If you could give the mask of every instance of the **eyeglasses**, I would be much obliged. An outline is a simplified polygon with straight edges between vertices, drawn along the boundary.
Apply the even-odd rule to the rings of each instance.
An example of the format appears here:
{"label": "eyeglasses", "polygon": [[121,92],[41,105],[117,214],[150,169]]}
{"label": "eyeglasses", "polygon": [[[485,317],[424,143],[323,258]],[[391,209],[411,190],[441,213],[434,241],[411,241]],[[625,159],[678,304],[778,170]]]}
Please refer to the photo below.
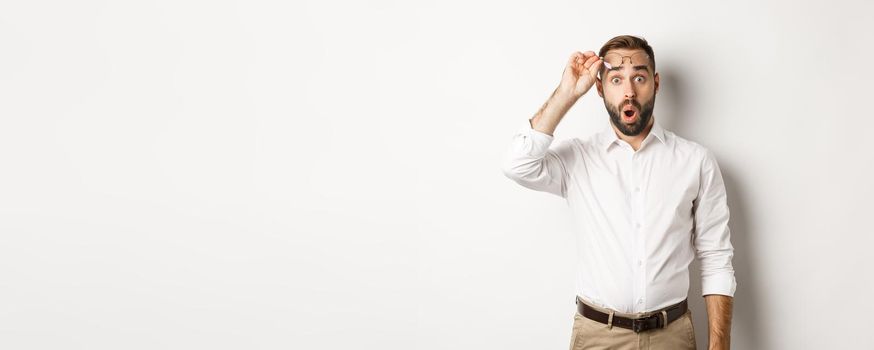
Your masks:
{"label": "eyeglasses", "polygon": [[639,52],[634,54],[630,56],[623,56],[617,53],[613,52],[605,55],[602,59],[604,62],[604,66],[608,69],[613,69],[613,67],[617,67],[622,65],[625,57],[629,58],[629,63],[633,65],[636,62],[640,64],[644,63],[649,64],[649,55],[644,52]]}

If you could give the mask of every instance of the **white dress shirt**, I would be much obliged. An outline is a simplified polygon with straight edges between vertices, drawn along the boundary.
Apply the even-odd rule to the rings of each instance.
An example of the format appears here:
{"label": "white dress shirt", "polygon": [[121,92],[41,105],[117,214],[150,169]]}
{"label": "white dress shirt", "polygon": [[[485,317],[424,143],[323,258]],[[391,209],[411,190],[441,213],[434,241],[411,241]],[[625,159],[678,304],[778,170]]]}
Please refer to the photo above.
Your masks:
{"label": "white dress shirt", "polygon": [[529,118],[514,136],[506,154],[502,170],[506,176],[525,187],[565,197],[574,219],[578,256],[576,263],[576,291],[582,298],[599,306],[627,313],[648,312],[680,302],[687,297],[689,288],[689,266],[695,255],[701,262],[702,295],[715,294],[733,296],[736,286],[732,262],[733,252],[728,224],[729,214],[723,180],[714,155],[706,148],[662,128],[657,120],[637,151],[618,137],[609,122],[604,130],[585,139],[574,138],[560,141],[550,147],[554,137],[531,128]]}

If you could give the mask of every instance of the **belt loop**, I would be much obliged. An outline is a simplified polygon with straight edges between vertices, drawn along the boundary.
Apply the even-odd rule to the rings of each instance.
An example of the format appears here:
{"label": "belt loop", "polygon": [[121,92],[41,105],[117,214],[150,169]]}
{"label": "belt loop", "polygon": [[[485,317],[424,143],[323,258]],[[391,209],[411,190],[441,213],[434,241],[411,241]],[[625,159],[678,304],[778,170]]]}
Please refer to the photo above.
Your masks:
{"label": "belt loop", "polygon": [[666,310],[662,310],[661,313],[663,317],[663,321],[662,328],[666,328],[668,322],[667,317],[667,312]]}
{"label": "belt loop", "polygon": [[610,310],[608,318],[608,324],[607,322],[608,328],[609,329],[613,330],[612,329],[612,320],[613,322],[614,311],[612,310]]}

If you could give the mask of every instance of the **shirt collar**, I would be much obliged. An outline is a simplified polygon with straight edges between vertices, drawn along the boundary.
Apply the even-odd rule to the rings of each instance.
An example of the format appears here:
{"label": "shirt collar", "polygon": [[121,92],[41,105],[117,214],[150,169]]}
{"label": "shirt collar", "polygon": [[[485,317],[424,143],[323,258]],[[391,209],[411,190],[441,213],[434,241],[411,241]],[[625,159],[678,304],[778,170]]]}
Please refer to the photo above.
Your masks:
{"label": "shirt collar", "polygon": [[[601,148],[606,151],[610,148],[608,147],[620,139],[613,128],[612,124],[609,120],[606,127],[601,133]],[[661,126],[657,120],[653,120],[653,125],[649,133],[646,138],[648,139],[650,135],[654,135],[654,137],[663,143],[666,143],[665,134],[665,130]]]}

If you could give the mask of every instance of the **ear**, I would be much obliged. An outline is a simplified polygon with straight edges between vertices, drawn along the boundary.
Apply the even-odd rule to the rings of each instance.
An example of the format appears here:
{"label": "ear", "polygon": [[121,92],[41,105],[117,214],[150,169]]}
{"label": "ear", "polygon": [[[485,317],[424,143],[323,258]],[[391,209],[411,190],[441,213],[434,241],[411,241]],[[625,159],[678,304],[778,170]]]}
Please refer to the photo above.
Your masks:
{"label": "ear", "polygon": [[654,77],[655,93],[657,93],[659,88],[659,73],[657,72]]}

